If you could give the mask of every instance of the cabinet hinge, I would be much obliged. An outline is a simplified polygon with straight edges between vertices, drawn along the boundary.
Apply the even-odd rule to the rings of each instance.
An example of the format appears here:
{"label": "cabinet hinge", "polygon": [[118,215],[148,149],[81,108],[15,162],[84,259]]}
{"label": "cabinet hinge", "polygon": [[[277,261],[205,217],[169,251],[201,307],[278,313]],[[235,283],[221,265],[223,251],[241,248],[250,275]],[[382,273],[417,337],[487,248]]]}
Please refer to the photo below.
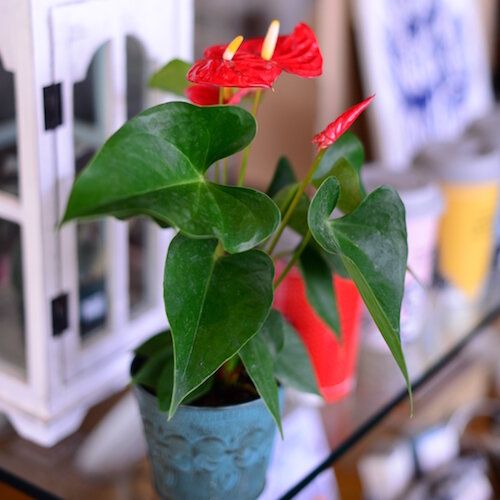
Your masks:
{"label": "cabinet hinge", "polygon": [[45,130],[53,130],[62,124],[62,106],[61,83],[57,83],[43,88],[44,109],[45,121]]}
{"label": "cabinet hinge", "polygon": [[53,336],[59,336],[67,329],[69,325],[68,318],[68,294],[62,294],[52,300],[52,326]]}

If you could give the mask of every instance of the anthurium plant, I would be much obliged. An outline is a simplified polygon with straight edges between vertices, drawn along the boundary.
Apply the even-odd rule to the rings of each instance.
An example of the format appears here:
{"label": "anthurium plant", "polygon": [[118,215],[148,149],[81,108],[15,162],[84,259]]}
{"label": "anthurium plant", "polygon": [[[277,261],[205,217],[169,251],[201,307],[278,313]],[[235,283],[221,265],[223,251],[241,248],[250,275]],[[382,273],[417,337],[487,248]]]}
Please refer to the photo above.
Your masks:
{"label": "anthurium plant", "polygon": [[[404,207],[395,190],[384,186],[367,195],[359,178],[364,155],[360,141],[347,129],[371,102],[373,96],[346,111],[312,139],[318,151],[304,179],[297,179],[287,159],[281,158],[267,192],[243,186],[250,145],[256,134],[256,117],[263,91],[272,87],[282,70],[308,79],[322,74],[322,56],[312,29],[300,23],[290,35],[278,36],[279,22],[273,21],[265,38],[245,41],[240,36],[228,44],[206,48],[203,59],[192,65],[179,60],[172,61],[152,77],[151,86],[186,96],[190,101],[169,102],[144,111],[125,123],[104,145],[78,177],[71,192],[63,222],[108,215],[123,219],[139,215],[149,216],[161,226],[178,229],[167,253],[164,274],[164,299],[170,330],[150,339],[136,351],[144,362],[133,380],[157,394],[159,407],[172,417],[181,403],[205,400],[211,392],[225,393],[229,389],[261,396],[279,426],[278,382],[314,392],[316,386],[307,354],[295,331],[273,307],[274,291],[291,267],[298,264],[305,280],[308,297],[320,318],[341,335],[332,278],[332,272],[352,278],[410,388],[399,332],[400,312],[407,257],[407,242]],[[301,236],[301,243],[286,255],[278,253],[277,245],[286,227]],[[275,276],[275,262],[280,257],[289,261],[280,276]],[[229,173],[228,158],[241,152],[235,171]],[[254,99],[248,112],[243,102]]]}

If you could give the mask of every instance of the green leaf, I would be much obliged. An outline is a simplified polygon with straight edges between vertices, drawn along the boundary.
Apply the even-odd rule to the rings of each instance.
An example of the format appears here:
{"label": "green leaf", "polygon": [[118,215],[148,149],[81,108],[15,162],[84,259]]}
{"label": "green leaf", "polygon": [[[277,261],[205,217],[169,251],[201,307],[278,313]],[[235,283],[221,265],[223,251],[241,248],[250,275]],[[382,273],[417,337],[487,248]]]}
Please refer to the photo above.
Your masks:
{"label": "green leaf", "polygon": [[281,436],[283,437],[280,414],[280,410],[277,384],[274,377],[273,367],[274,361],[271,353],[263,338],[258,334],[250,339],[241,349],[239,354],[247,372],[255,386],[258,392],[275,421],[280,431]]}
{"label": "green leaf", "polygon": [[285,341],[284,322],[281,314],[275,309],[272,308],[265,322],[259,331],[258,334],[264,341],[271,355],[274,360],[280,354],[284,347]]}
{"label": "green leaf", "polygon": [[185,61],[178,59],[172,59],[169,63],[153,74],[149,82],[149,87],[159,89],[163,91],[169,92],[179,96],[184,96],[184,90],[191,84],[186,78],[187,73],[192,65]]}
{"label": "green leaf", "polygon": [[286,157],[281,157],[278,162],[273,178],[266,193],[271,198],[275,196],[281,189],[290,184],[295,184],[297,181],[295,174],[289,161]]}
{"label": "green leaf", "polygon": [[[167,412],[170,407],[172,398],[174,381],[174,361],[172,356],[170,363],[166,365],[159,378],[156,390],[158,401],[158,407],[160,411]],[[182,404],[186,405],[196,401],[199,398],[209,392],[212,388],[215,377],[211,375],[204,383],[199,386],[182,400]]]}
{"label": "green leaf", "polygon": [[318,315],[333,331],[337,338],[341,338],[340,324],[335,293],[333,285],[332,274],[328,265],[323,259],[321,254],[314,249],[312,245],[307,245],[300,257],[299,263],[302,274],[304,278],[307,298],[310,304]]}
{"label": "green leaf", "polygon": [[164,350],[146,359],[142,365],[132,377],[132,382],[138,385],[142,385],[150,389],[156,391],[164,368],[168,366],[173,367],[173,362],[172,351]]}
{"label": "green leaf", "polygon": [[340,186],[340,196],[337,205],[340,210],[347,214],[353,211],[361,202],[364,196],[362,194],[362,188],[359,175],[349,161],[342,157],[337,160],[330,172],[331,175],[337,178]]}
{"label": "green leaf", "polygon": [[135,354],[142,357],[151,357],[157,354],[161,351],[168,351],[173,352],[172,342],[171,335],[169,330],[165,330],[161,332],[148,339],[135,349]]}
{"label": "green leaf", "polygon": [[[170,406],[173,388],[174,372],[174,359],[172,339],[170,330],[166,330],[146,340],[141,346],[139,346],[135,351],[136,356],[144,360],[142,365],[133,377],[133,383],[142,385],[154,391],[158,400],[158,408],[162,411],[168,411]],[[211,377],[183,400],[183,404],[188,404],[210,391],[214,381],[214,377]]]}
{"label": "green leaf", "polygon": [[[344,158],[353,166],[357,173],[359,178],[361,168],[364,162],[364,149],[361,142],[354,133],[347,131],[333,144],[327,149],[316,170],[313,176],[313,183],[318,187],[327,177],[331,176],[331,171],[340,158]],[[365,190],[360,182],[361,193],[363,198],[366,196]]]}
{"label": "green leaf", "polygon": [[339,254],[347,270],[357,287],[368,309],[393,355],[405,378],[411,400],[411,387],[400,339],[400,314],[407,258],[407,238],[404,206],[394,189],[383,186],[374,191],[351,213],[339,219],[328,220],[337,200],[339,188],[338,183],[334,178],[328,178],[322,184],[311,203],[308,220],[313,237],[328,252]]}
{"label": "green leaf", "polygon": [[[309,207],[309,199],[305,193],[303,193],[287,225],[299,234],[304,236],[308,232],[307,215]],[[300,184],[296,183],[285,186],[272,198],[280,210],[281,216],[284,216],[299,187]]]}
{"label": "green leaf", "polygon": [[281,321],[284,340],[283,347],[275,359],[274,364],[274,373],[276,378],[283,384],[302,392],[306,392],[320,395],[313,367],[306,349],[300,338],[293,328],[278,312],[273,310],[272,313],[278,315]]}
{"label": "green leaf", "polygon": [[255,250],[220,257],[216,257],[217,239],[194,239],[178,234],[170,244],[165,268],[164,295],[166,310],[172,332],[175,361],[174,389],[169,415],[173,415],[180,402],[210,376],[226,361],[239,351],[244,344],[259,331],[269,312],[273,299],[274,268],[270,257],[261,251]]}
{"label": "green leaf", "polygon": [[229,253],[241,252],[253,247],[268,237],[278,227],[280,218],[279,210],[271,199],[264,194],[251,189],[219,185],[206,180],[204,174],[213,162],[238,152],[251,142],[255,134],[255,121],[251,114],[240,108],[229,106],[198,107],[187,103],[172,102],[146,110],[130,120],[110,138],[76,180],[69,199],[63,222],[78,218],[96,217],[101,215],[128,216],[143,214],[177,227],[190,236],[220,239]]}
{"label": "green leaf", "polygon": [[340,276],[344,278],[350,278],[349,274],[346,269],[341,257],[339,254],[332,254],[324,251],[322,247],[313,239],[310,243],[316,251],[320,253],[323,259],[329,267],[331,272]]}

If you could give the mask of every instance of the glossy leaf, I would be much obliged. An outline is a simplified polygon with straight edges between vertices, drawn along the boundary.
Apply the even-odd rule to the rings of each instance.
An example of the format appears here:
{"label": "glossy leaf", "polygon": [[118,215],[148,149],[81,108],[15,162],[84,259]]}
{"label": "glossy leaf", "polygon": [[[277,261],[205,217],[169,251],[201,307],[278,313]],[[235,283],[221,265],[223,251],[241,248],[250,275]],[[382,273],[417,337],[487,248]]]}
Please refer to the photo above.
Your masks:
{"label": "glossy leaf", "polygon": [[[174,372],[174,360],[173,347],[171,335],[169,329],[152,337],[145,342],[135,350],[136,356],[142,360],[142,365],[134,375],[132,379],[133,383],[147,387],[156,394],[160,411],[168,411],[170,406],[173,388]],[[183,404],[188,404],[206,393],[211,389],[213,382],[213,377],[211,377],[183,400]]]}
{"label": "glossy leaf", "polygon": [[[306,392],[315,394],[319,394],[319,391],[313,367],[306,349],[299,336],[293,328],[278,312],[273,310],[271,313],[279,316],[282,327],[282,331],[284,339],[283,347],[276,357],[274,363],[274,373],[276,378],[283,384],[302,392]],[[272,334],[279,335],[275,329]]]}
{"label": "glossy leaf", "polygon": [[318,150],[324,149],[329,147],[337,141],[348,129],[366,108],[374,98],[374,94],[363,101],[353,106],[344,112],[339,116],[322,131],[313,138],[312,142],[317,145]]}
{"label": "glossy leaf", "polygon": [[[257,334],[248,341],[242,348],[239,353],[241,359],[247,372],[269,411],[273,417],[283,437],[283,434],[281,425],[280,410],[278,394],[278,389],[273,370],[274,362],[272,355],[269,349],[261,335]],[[264,324],[263,328],[267,327]]]}
{"label": "glossy leaf", "polygon": [[150,357],[144,359],[144,363],[142,365],[132,377],[132,382],[135,384],[144,386],[155,391],[156,391],[164,369],[166,366],[170,366],[173,370],[173,350],[162,350]]}
{"label": "glossy leaf", "polygon": [[158,71],[153,74],[149,82],[149,86],[152,88],[156,88],[179,96],[184,96],[186,88],[190,85],[186,77],[186,76],[191,64],[185,61],[178,59],[173,59]]}
{"label": "glossy leaf", "polygon": [[[288,226],[298,233],[304,236],[308,232],[307,215],[309,207],[309,199],[305,193],[303,193],[288,223]],[[283,217],[299,188],[299,184],[295,183],[284,187],[272,198],[280,210],[281,215]]]}
{"label": "glossy leaf", "polygon": [[197,237],[214,237],[220,239],[228,252],[240,252],[253,247],[270,235],[278,227],[280,216],[278,208],[265,194],[251,189],[215,184],[206,180],[204,174],[211,164],[244,148],[255,135],[255,122],[251,114],[240,108],[229,106],[199,107],[180,102],[171,102],[150,109],[138,115],[128,122],[111,137],[77,179],[69,199],[64,220],[104,215],[127,216],[144,214],[178,227],[186,234]]}
{"label": "glossy leaf", "polygon": [[[354,133],[347,131],[338,138],[335,143],[328,147],[319,163],[317,168],[313,175],[313,183],[317,188],[328,177],[332,175],[331,170],[340,158],[345,158],[355,169],[359,177],[365,158],[364,147],[360,140]],[[367,195],[361,184],[362,194],[363,198]]]}
{"label": "glossy leaf", "polygon": [[[174,381],[174,360],[172,356],[168,364],[164,367],[157,384],[157,389],[158,407],[160,411],[167,412],[170,407],[172,398]],[[187,405],[192,403],[196,404],[196,400],[200,398],[211,390],[214,383],[215,376],[211,376],[204,382],[182,400],[182,405]]]}
{"label": "glossy leaf", "polygon": [[171,417],[181,401],[216,371],[222,364],[233,356],[258,332],[265,320],[272,305],[274,272],[272,261],[267,254],[257,250],[217,257],[217,239],[192,239],[178,233],[170,244],[165,269],[164,292],[165,306],[172,332],[175,360],[175,381],[170,413]]}
{"label": "glossy leaf", "polygon": [[172,352],[173,347],[172,346],[171,335],[169,330],[165,330],[161,332],[148,339],[135,349],[135,354],[144,357],[151,357],[157,354],[162,351]]}
{"label": "glossy leaf", "polygon": [[339,254],[334,254],[324,251],[322,247],[313,239],[309,244],[312,245],[315,250],[320,253],[323,259],[327,264],[331,272],[340,276],[344,278],[350,278],[349,274],[346,269],[341,257]]}
{"label": "glossy leaf", "polygon": [[338,180],[340,187],[340,193],[337,207],[346,214],[350,213],[359,206],[363,198],[360,178],[354,167],[350,163],[346,158],[339,158],[329,173]]}
{"label": "glossy leaf", "polygon": [[317,314],[333,331],[338,338],[341,338],[341,334],[339,316],[331,272],[328,265],[323,259],[321,254],[315,251],[312,245],[308,245],[301,254],[299,262],[302,275],[304,279],[307,298],[310,304]]}
{"label": "glossy leaf", "polygon": [[328,178],[323,183],[312,200],[309,212],[309,225],[314,238],[328,252],[339,254],[347,270],[357,287],[368,309],[390,349],[406,380],[411,398],[411,388],[400,339],[400,314],[407,258],[407,239],[404,206],[394,189],[387,187],[378,188],[367,197],[355,211],[339,219],[329,219],[338,197],[338,182],[333,178]]}
{"label": "glossy leaf", "polygon": [[281,157],[278,162],[277,166],[270,184],[266,192],[267,195],[272,198],[283,188],[291,184],[295,184],[297,181],[295,174],[291,165],[289,161],[286,157]]}

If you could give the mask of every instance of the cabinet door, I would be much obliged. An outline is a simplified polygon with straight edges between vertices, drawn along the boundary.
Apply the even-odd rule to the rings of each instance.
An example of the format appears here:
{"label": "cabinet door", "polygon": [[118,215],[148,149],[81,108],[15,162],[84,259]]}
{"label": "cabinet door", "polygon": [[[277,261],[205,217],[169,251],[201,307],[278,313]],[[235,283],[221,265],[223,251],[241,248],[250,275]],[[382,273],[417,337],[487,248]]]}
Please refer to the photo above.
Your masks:
{"label": "cabinet door", "polygon": [[[67,379],[109,362],[111,356],[119,356],[139,342],[141,338],[162,328],[166,322],[161,300],[161,280],[166,236],[143,219],[123,223],[109,217],[87,222],[67,224],[60,232],[60,271],[62,287],[69,295],[69,328],[64,337],[64,371]],[[62,125],[56,129],[56,143],[59,184],[60,214],[61,218],[75,176],[83,168],[109,135],[125,121],[127,113],[127,45],[123,25],[123,15],[119,2],[97,0],[60,6],[52,9],[54,73],[54,82],[61,85],[62,105]]]}

